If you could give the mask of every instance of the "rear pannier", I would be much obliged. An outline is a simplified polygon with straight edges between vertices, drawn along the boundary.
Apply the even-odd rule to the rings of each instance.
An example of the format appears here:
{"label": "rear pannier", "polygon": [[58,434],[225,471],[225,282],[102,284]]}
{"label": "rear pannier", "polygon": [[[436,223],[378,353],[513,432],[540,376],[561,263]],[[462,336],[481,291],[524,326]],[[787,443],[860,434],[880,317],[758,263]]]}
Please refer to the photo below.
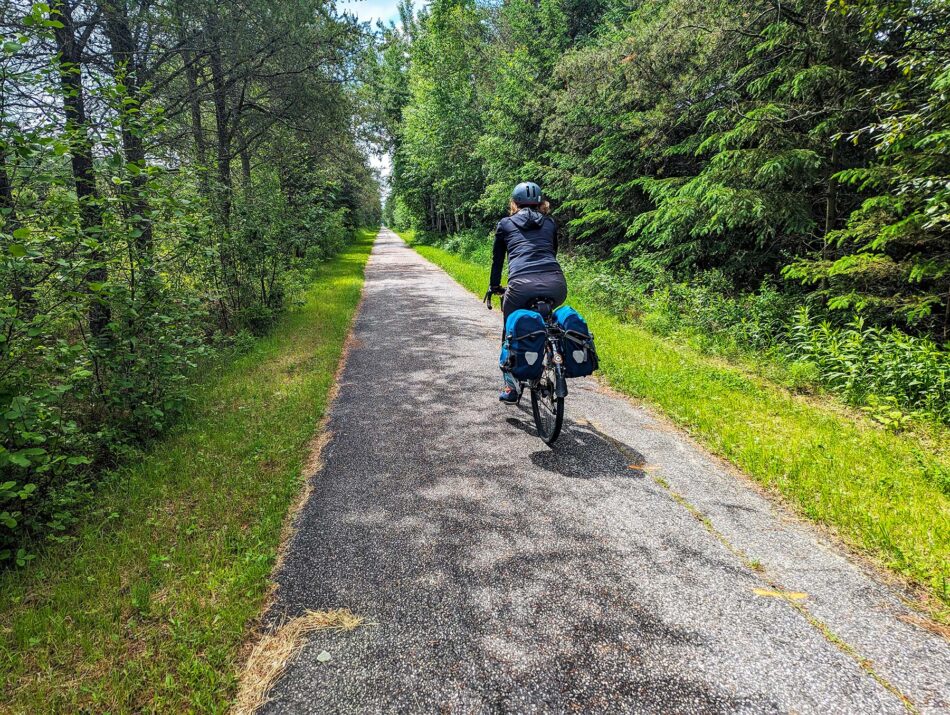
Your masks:
{"label": "rear pannier", "polygon": [[568,306],[562,306],[555,311],[554,315],[565,334],[563,340],[563,347],[565,370],[566,376],[570,378],[587,376],[592,374],[598,367],[598,359],[595,348],[593,337],[585,321],[577,311]]}
{"label": "rear pannier", "polygon": [[543,356],[546,337],[545,325],[542,316],[536,311],[521,309],[510,314],[506,322],[505,331],[505,339],[502,349],[499,363],[502,370],[509,372],[518,380],[537,380],[543,372]]}

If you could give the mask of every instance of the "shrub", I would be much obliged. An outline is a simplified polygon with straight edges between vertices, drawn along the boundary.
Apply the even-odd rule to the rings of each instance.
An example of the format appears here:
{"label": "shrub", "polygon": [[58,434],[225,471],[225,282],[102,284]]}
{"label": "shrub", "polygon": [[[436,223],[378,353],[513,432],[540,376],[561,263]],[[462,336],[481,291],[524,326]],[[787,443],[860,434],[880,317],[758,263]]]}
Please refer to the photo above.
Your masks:
{"label": "shrub", "polygon": [[793,359],[810,361],[817,366],[822,382],[852,404],[874,407],[888,400],[901,409],[930,414],[950,424],[950,355],[928,339],[912,337],[894,328],[867,326],[860,317],[840,329],[827,321],[816,322],[807,308],[801,308],[795,314],[788,331],[786,350]]}
{"label": "shrub", "polygon": [[467,259],[490,265],[492,258],[493,237],[487,232],[477,229],[469,229],[452,235],[442,244],[445,249],[458,254]]}

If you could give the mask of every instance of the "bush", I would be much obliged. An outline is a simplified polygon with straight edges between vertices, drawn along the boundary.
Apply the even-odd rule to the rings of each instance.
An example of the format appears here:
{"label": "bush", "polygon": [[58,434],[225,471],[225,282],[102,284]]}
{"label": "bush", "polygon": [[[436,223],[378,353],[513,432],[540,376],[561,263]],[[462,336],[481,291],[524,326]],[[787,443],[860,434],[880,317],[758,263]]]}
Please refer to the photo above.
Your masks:
{"label": "bush", "polygon": [[950,355],[928,339],[912,337],[896,329],[866,326],[860,317],[842,328],[835,327],[827,321],[815,322],[807,308],[801,308],[795,314],[787,334],[786,351],[793,359],[807,361],[816,365],[823,384],[840,394],[851,404],[875,407],[887,401],[904,410],[930,414],[950,424]]}
{"label": "bush", "polygon": [[189,378],[198,362],[215,353],[215,338],[209,340],[201,326],[209,318],[205,309],[169,292],[150,296],[150,305],[162,304],[162,312],[145,310],[135,302],[114,292],[110,300],[113,310],[108,340],[94,349],[59,335],[60,328],[54,321],[44,324],[38,315],[32,322],[36,328],[46,326],[27,347],[31,359],[24,361],[18,348],[6,353],[4,364],[9,369],[0,386],[0,464],[5,478],[0,486],[0,561],[6,561],[21,551],[27,538],[60,533],[71,524],[73,507],[87,494],[92,465],[104,466],[114,462],[135,443],[161,433],[181,414],[188,402]]}
{"label": "bush", "polygon": [[[156,217],[155,245],[175,247],[175,263],[158,252],[131,265],[128,255],[136,255],[135,236],[117,215],[106,213],[110,248],[95,259],[109,267],[108,280],[80,291],[94,258],[76,246],[69,222],[76,209],[75,198],[56,190],[36,202],[17,229],[21,247],[0,256],[0,282],[9,285],[38,274],[35,265],[53,265],[28,301],[10,291],[0,297],[0,563],[27,563],[31,544],[47,538],[62,539],[80,505],[90,497],[99,474],[172,426],[189,404],[196,366],[213,358],[229,343],[244,342],[243,334],[264,335],[311,281],[314,267],[340,250],[351,234],[350,209],[326,204],[334,197],[290,206],[272,174],[262,170],[254,181],[258,190],[237,201],[234,230],[215,243],[205,205],[196,199],[185,175],[157,177],[151,198]],[[95,303],[108,305],[108,323],[97,338],[89,333],[88,316]],[[218,292],[214,282],[221,280],[222,266],[227,267],[228,289]],[[0,217],[0,238],[9,237]]]}
{"label": "bush", "polygon": [[469,229],[449,236],[443,243],[442,247],[469,260],[490,265],[492,258],[492,252],[493,238],[491,234],[479,229]]}
{"label": "bush", "polygon": [[757,292],[736,295],[732,285],[722,273],[711,270],[688,282],[674,281],[670,275],[662,272],[651,275],[649,281],[639,281],[630,269],[618,268],[612,269],[593,260],[572,258],[561,261],[570,276],[570,289],[596,298],[600,304],[615,314],[641,322],[658,334],[667,336],[678,335],[696,338],[705,349],[717,352],[728,352],[772,349],[784,335],[787,316],[791,314],[796,304],[795,298],[780,292],[774,284],[765,281]]}
{"label": "bush", "polygon": [[792,390],[798,392],[805,392],[809,391],[811,387],[821,382],[821,374],[817,365],[813,362],[806,360],[795,360],[788,364],[786,368],[785,383]]}

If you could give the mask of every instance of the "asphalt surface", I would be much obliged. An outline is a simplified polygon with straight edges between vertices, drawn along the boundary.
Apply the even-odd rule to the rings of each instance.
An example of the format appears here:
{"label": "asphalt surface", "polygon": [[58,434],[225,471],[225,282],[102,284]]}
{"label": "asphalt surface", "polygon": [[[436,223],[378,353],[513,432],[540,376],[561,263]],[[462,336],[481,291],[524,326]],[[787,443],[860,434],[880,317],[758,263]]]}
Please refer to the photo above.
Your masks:
{"label": "asphalt surface", "polygon": [[[349,608],[371,624],[344,634],[315,633],[273,691],[266,713],[481,712],[705,712],[906,713],[902,695],[920,712],[950,712],[950,644],[904,619],[913,617],[894,588],[884,585],[813,530],[770,502],[742,478],[652,413],[604,390],[592,379],[572,381],[564,432],[553,451],[536,438],[529,409],[499,405],[497,360],[500,317],[389,232],[381,232],[368,265],[364,298],[330,423],[332,435],[284,561],[271,623],[314,609]],[[768,594],[777,588],[808,595],[796,603]],[[693,513],[705,514],[715,533]]]}

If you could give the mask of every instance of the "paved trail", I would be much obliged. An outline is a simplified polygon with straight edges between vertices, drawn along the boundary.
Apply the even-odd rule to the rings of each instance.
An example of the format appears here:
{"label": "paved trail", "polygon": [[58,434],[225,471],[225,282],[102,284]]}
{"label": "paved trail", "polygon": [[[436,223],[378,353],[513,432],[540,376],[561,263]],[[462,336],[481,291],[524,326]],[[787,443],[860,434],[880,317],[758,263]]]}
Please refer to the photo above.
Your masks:
{"label": "paved trail", "polygon": [[[273,618],[314,609],[349,608],[373,624],[347,634],[316,633],[276,687],[267,713],[400,712],[906,712],[900,693],[920,711],[950,711],[950,647],[945,640],[899,618],[910,615],[894,591],[879,584],[810,529],[776,507],[666,423],[588,380],[572,382],[564,432],[553,452],[534,436],[530,411],[497,404],[499,317],[388,231],[382,231],[367,268],[365,296],[331,422],[332,438],[286,558]],[[808,595],[799,608],[767,594],[775,585]],[[671,490],[708,517],[719,536],[710,531]],[[747,567],[739,553],[762,563],[761,572]],[[830,632],[849,646],[851,656],[831,641]],[[315,658],[324,649],[333,656],[326,664]]]}

